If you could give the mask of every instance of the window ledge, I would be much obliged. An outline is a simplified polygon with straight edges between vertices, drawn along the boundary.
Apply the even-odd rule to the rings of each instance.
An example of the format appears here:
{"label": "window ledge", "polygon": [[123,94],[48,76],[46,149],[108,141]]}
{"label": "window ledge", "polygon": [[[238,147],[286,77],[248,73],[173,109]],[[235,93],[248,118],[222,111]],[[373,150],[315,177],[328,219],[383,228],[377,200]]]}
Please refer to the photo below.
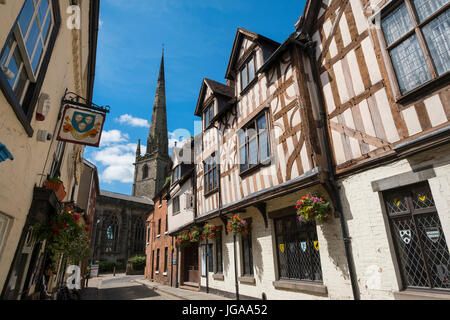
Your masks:
{"label": "window ledge", "polygon": [[253,79],[248,83],[246,87],[241,90],[240,95],[241,97],[245,95],[258,81],[259,79],[256,73],[254,78],[255,79]]}
{"label": "window ledge", "polygon": [[159,271],[155,271],[155,274],[158,275],[159,275]]}
{"label": "window ledge", "polygon": [[167,274],[169,273],[165,272],[164,271],[163,276],[167,276]]}
{"label": "window ledge", "polygon": [[255,285],[256,283],[256,281],[254,277],[252,276],[242,276],[238,278],[238,279],[240,283],[249,284]]}
{"label": "window ledge", "polygon": [[213,189],[215,190],[208,191],[208,192],[204,194],[205,199],[206,198],[218,192],[219,189],[217,188]]}
{"label": "window ledge", "polygon": [[167,230],[164,234],[164,235],[168,235],[168,231]]}
{"label": "window ledge", "polygon": [[408,104],[418,99],[447,85],[450,78],[450,73],[448,70],[447,72],[435,79],[431,80],[417,88],[405,94],[400,96],[396,99],[398,104]]}
{"label": "window ledge", "polygon": [[321,294],[328,294],[327,287],[320,283],[313,283],[298,281],[279,280],[277,281],[273,281],[273,284],[276,289],[286,289],[296,291],[308,292],[312,293]]}
{"label": "window ledge", "polygon": [[401,291],[395,292],[393,293],[396,300],[450,300],[450,293],[443,293],[434,291],[404,290],[405,291]]}
{"label": "window ledge", "polygon": [[269,159],[262,161],[264,162],[259,162],[259,163],[254,165],[254,166],[239,173],[240,177],[242,178],[253,173],[263,167],[270,166],[272,163],[272,157],[267,158]]}
{"label": "window ledge", "polygon": [[156,238],[160,238],[161,236],[159,233],[156,237]]}
{"label": "window ledge", "polygon": [[219,280],[224,281],[224,275],[222,274],[217,273],[213,275],[213,279],[215,280]]}

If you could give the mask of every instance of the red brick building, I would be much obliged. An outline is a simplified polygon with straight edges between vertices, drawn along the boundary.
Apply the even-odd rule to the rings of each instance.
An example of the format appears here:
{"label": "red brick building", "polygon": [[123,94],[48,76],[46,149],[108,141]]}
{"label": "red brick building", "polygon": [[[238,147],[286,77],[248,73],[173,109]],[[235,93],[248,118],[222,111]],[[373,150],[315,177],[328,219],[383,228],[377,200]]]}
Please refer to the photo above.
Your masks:
{"label": "red brick building", "polygon": [[145,271],[145,278],[165,285],[176,286],[177,272],[177,268],[173,261],[176,257],[175,252],[175,239],[168,235],[168,214],[166,197],[169,185],[167,185],[154,197],[154,208],[149,214],[147,221],[146,246],[146,251],[147,261]]}

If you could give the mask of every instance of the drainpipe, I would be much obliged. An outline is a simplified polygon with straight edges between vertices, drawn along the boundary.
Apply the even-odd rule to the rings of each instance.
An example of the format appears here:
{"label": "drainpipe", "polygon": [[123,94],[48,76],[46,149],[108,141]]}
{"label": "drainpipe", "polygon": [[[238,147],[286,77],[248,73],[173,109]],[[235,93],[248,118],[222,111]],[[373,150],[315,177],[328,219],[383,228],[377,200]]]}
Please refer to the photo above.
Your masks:
{"label": "drainpipe", "polygon": [[[351,248],[351,238],[349,237],[348,228],[343,212],[341,199],[338,191],[340,187],[338,185],[335,178],[334,167],[331,156],[327,156],[327,162],[329,173],[329,181],[327,182],[330,186],[330,191],[332,192],[332,196],[335,200],[336,208],[339,214],[339,218],[342,232],[345,250],[348,266],[354,300],[360,300],[360,298],[355,269]],[[322,92],[319,86],[319,77],[317,69],[312,61],[315,61],[315,43],[311,39],[309,35],[307,35],[309,41],[305,44],[295,40],[295,43],[306,50],[308,54],[314,81],[318,94],[321,122],[325,131],[328,126],[325,108],[325,104]],[[332,154],[331,142],[328,134],[323,134],[327,151],[328,155]]]}
{"label": "drainpipe", "polygon": [[174,246],[173,248],[174,242],[173,237],[172,237],[171,254],[170,265],[171,263],[171,271],[170,275],[171,279],[170,282],[170,286],[173,287],[173,255],[174,249],[173,251]]}

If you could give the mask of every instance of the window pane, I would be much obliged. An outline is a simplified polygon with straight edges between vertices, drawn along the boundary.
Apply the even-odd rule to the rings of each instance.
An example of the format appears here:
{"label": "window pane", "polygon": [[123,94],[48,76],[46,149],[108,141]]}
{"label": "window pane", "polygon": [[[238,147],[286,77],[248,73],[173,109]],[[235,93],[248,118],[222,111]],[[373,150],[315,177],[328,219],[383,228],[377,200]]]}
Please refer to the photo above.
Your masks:
{"label": "window pane", "polygon": [[23,61],[19,51],[19,49],[17,45],[14,51],[13,56],[10,60],[9,65],[7,66],[14,76],[10,79],[8,79],[9,82],[12,88],[13,88],[15,82],[18,75],[18,72],[21,65]]}
{"label": "window pane", "polygon": [[249,63],[248,66],[249,73],[249,77],[248,82],[250,82],[254,79],[255,75],[255,71],[254,58],[252,58]]}
{"label": "window pane", "polygon": [[407,38],[407,39],[390,51],[392,61],[398,80],[401,92],[404,94],[418,87],[431,79],[422,50],[419,45],[416,35]]}
{"label": "window pane", "polygon": [[240,159],[241,171],[248,169],[247,152],[247,148],[246,150],[245,144],[244,146],[240,148]]}
{"label": "window pane", "polygon": [[39,30],[36,19],[35,21],[34,19],[30,33],[26,41],[26,47],[28,54],[29,57],[31,57],[36,44],[36,42],[38,39],[39,34]]}
{"label": "window pane", "polygon": [[17,98],[20,99],[21,97],[27,81],[28,79],[27,77],[25,68],[22,68],[21,72],[20,73],[19,78],[15,87],[14,92]]}
{"label": "window pane", "polygon": [[258,139],[254,138],[253,139],[249,141],[249,164],[252,165],[256,164],[258,163],[258,159],[257,152],[258,154],[257,140]]}
{"label": "window pane", "polygon": [[38,66],[41,59],[43,48],[42,43],[39,39],[38,44],[38,45],[34,54],[33,60],[32,63],[33,72],[36,73],[37,69]]}
{"label": "window pane", "polygon": [[241,88],[244,89],[247,85],[248,82],[246,81],[248,80],[247,77],[247,67],[245,67],[241,72],[241,81],[242,83]]}
{"label": "window pane", "polygon": [[38,13],[39,13],[39,20],[42,25],[42,21],[43,22],[49,7],[49,5],[48,0],[41,0],[41,1]]}
{"label": "window pane", "polygon": [[423,33],[439,75],[447,72],[450,68],[450,10],[446,10],[446,11],[428,24],[423,28]]}
{"label": "window pane", "polygon": [[49,14],[45,22],[44,26],[42,30],[42,37],[43,35],[44,42],[47,42],[48,37],[50,33],[49,34],[50,29],[51,17]]}
{"label": "window pane", "polygon": [[268,136],[267,131],[264,131],[260,133],[259,138],[259,147],[260,157],[260,161],[263,161],[269,158],[269,151]]}
{"label": "window pane", "polygon": [[246,140],[246,135],[244,130],[240,130],[238,134],[239,136],[239,146],[243,146],[245,144]]}
{"label": "window pane", "polygon": [[411,30],[413,26],[408,12],[405,4],[402,4],[385,18],[383,19],[382,23],[382,27],[386,40],[387,45],[391,44],[403,36],[407,31]]}
{"label": "window pane", "polygon": [[260,117],[257,121],[258,130],[261,130],[266,129],[266,115],[264,115]]}
{"label": "window pane", "polygon": [[421,22],[448,3],[450,0],[414,0],[413,2],[420,22]]}
{"label": "window pane", "polygon": [[33,1],[31,0],[27,0],[22,10],[18,20],[19,25],[23,36],[25,36],[33,14],[34,12],[34,8]]}

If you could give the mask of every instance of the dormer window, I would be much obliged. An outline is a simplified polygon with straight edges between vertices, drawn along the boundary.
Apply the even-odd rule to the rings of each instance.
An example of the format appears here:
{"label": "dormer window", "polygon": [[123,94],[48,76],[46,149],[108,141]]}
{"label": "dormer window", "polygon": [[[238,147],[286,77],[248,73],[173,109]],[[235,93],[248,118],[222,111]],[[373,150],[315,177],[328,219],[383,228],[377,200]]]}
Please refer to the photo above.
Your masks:
{"label": "dormer window", "polygon": [[253,56],[244,64],[243,68],[240,73],[241,75],[241,90],[244,90],[254,79],[256,74],[255,61],[255,57]]}
{"label": "dormer window", "polygon": [[173,173],[172,183],[174,183],[178,180],[180,179],[181,175],[181,167],[179,164],[178,166],[174,168]]}
{"label": "dormer window", "polygon": [[213,119],[215,115],[214,102],[211,102],[209,106],[205,109],[204,114],[204,121],[205,129],[209,126]]}

